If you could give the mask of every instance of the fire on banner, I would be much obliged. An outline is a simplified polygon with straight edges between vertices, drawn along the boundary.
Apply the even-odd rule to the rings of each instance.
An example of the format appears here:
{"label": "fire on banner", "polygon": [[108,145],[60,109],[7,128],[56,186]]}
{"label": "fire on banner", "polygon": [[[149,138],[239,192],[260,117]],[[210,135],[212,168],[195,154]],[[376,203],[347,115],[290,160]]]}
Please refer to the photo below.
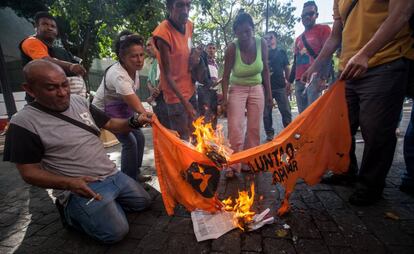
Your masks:
{"label": "fire on banner", "polygon": [[[300,178],[310,185],[317,184],[328,169],[336,173],[346,172],[349,165],[349,153],[351,145],[351,140],[345,96],[345,82],[339,81],[332,86],[329,90],[302,113],[271,142],[231,155],[227,164],[242,163],[247,164],[253,172],[260,172],[265,171],[272,172],[273,184],[281,184],[285,189],[285,198],[279,210],[280,215],[286,213],[289,208],[288,198],[294,189],[296,182]],[[168,214],[173,214],[176,203],[183,204],[190,212],[197,208],[209,211],[216,211],[218,201],[214,195],[219,180],[219,170],[207,156],[197,151],[186,144],[170,131],[164,127],[155,119],[153,126],[153,132],[155,163],[164,204]]]}

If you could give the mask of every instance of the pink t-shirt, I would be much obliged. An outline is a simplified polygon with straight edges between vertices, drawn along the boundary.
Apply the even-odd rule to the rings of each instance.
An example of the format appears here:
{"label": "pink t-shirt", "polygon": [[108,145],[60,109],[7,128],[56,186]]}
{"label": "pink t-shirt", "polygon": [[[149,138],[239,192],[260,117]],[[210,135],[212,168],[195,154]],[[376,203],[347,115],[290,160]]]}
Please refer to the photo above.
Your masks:
{"label": "pink t-shirt", "polygon": [[315,24],[310,30],[306,31],[298,37],[296,38],[294,51],[296,56],[296,72],[295,79],[297,80],[301,79],[302,74],[306,71],[315,60],[309,53],[303,43],[302,36],[304,34],[307,42],[316,54],[319,54],[324,44],[328,38],[330,34],[331,30],[328,25]]}

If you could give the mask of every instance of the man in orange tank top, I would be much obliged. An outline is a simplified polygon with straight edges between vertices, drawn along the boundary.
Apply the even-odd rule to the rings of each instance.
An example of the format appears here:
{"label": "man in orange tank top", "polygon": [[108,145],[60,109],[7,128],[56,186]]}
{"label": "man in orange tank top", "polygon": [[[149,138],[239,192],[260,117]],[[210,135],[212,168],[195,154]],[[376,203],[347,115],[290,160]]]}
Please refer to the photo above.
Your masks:
{"label": "man in orange tank top", "polygon": [[191,39],[192,39],[193,25],[188,19],[191,4],[191,0],[166,0],[169,17],[160,24],[153,32],[153,37],[157,48],[159,52],[157,56],[160,67],[160,86],[163,92],[164,99],[167,104],[168,114],[171,129],[177,131],[182,139],[188,140],[190,136],[192,127],[191,128],[192,121],[196,115],[196,106],[195,87],[192,81],[189,62],[192,44]]}

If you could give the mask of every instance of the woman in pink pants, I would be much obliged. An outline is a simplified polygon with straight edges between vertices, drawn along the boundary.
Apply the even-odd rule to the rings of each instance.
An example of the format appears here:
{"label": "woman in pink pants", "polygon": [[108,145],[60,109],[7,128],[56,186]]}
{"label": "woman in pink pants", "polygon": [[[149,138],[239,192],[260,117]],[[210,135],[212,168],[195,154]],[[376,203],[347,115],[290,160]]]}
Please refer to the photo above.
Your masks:
{"label": "woman in pink pants", "polygon": [[[228,126],[228,135],[231,147],[236,152],[260,145],[260,131],[265,101],[268,105],[272,105],[272,99],[270,85],[269,71],[267,61],[267,48],[264,40],[254,36],[254,24],[252,18],[248,13],[242,12],[236,18],[233,24],[233,30],[237,38],[236,40],[230,43],[225,53],[225,61],[223,77],[223,110],[227,110]],[[227,169],[226,176],[229,178],[233,177],[235,171],[239,172],[242,164],[234,165]],[[246,109],[247,111],[247,127],[245,131],[246,119]]]}

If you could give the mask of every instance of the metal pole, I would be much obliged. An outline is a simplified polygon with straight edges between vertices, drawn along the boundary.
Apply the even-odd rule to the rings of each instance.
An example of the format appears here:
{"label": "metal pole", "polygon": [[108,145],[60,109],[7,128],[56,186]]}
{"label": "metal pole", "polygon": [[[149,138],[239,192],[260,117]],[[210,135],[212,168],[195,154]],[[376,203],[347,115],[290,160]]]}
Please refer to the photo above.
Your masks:
{"label": "metal pole", "polygon": [[7,79],[6,73],[6,69],[4,57],[1,45],[0,43],[0,84],[1,92],[2,92],[9,120],[11,119],[12,115],[16,113],[17,111],[13,95]]}

